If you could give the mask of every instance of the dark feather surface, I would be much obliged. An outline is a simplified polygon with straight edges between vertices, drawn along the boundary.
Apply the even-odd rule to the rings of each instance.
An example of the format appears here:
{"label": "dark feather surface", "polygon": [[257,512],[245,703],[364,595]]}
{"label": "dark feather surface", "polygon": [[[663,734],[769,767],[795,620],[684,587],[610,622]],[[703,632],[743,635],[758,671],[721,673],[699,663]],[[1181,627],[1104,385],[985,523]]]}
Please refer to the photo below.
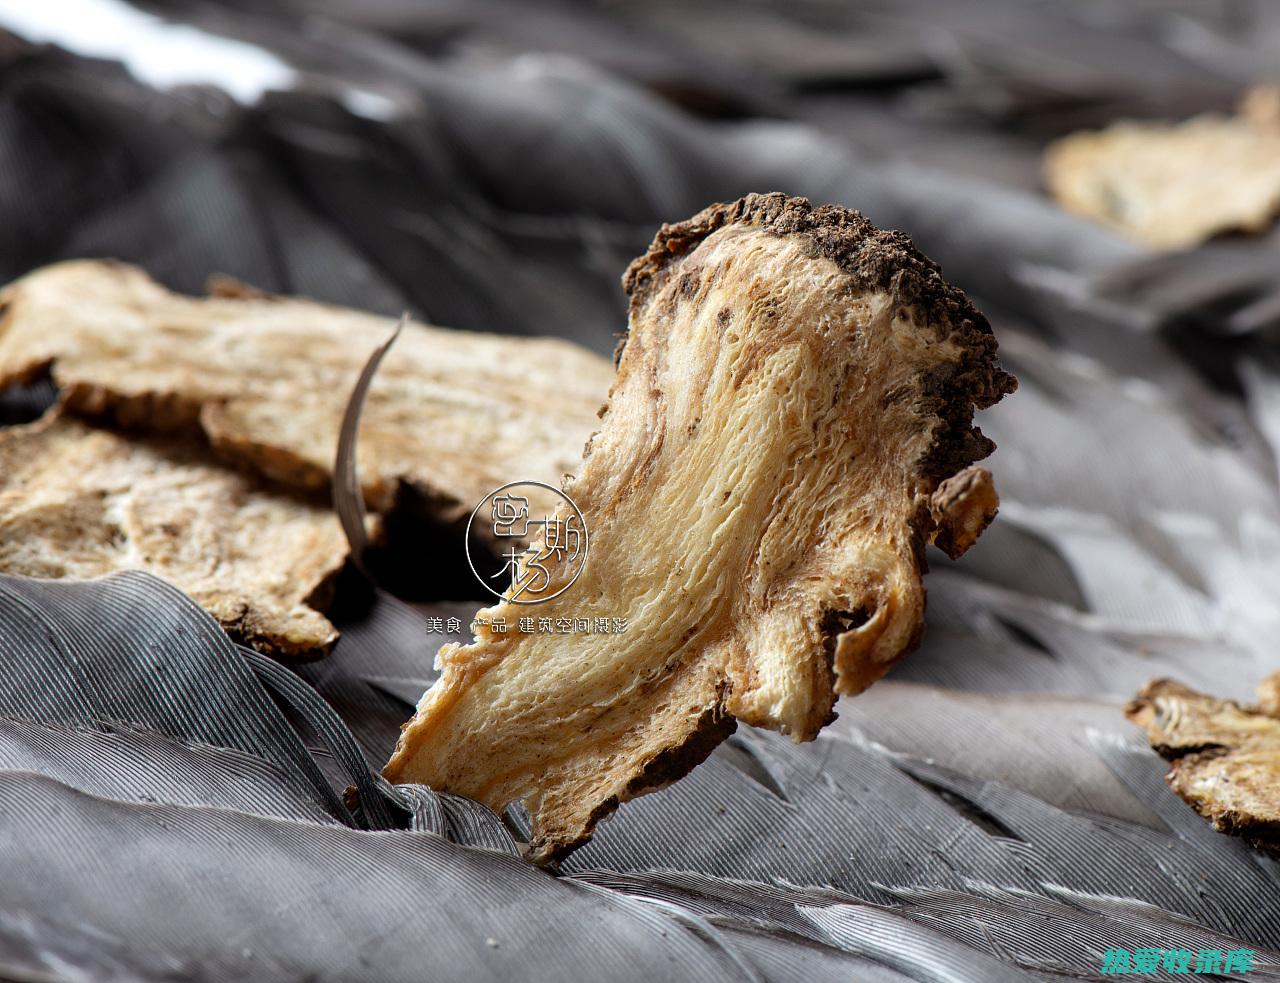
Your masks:
{"label": "dark feather surface", "polygon": [[147,574],[126,572],[94,582],[64,583],[7,576],[0,578],[0,717],[43,724],[103,729],[125,727],[158,732],[175,740],[233,749],[270,761],[295,794],[305,796],[330,815],[351,822],[351,817],[276,704],[217,624],[176,589]]}
{"label": "dark feather surface", "polygon": [[[606,894],[551,877],[517,859],[455,846],[434,834],[407,832],[368,834],[338,826],[306,825],[226,810],[117,802],[85,795],[31,772],[0,772],[0,795],[25,807],[0,814],[0,856],[5,910],[88,923],[110,940],[127,940],[135,973],[150,965],[181,966],[198,979],[263,980],[328,979],[434,980],[595,978],[647,980],[670,977],[674,968],[701,980],[742,979],[732,957],[670,916],[618,894]],[[55,925],[34,944],[48,968],[56,968],[70,946]],[[0,953],[0,973],[27,969],[12,950]],[[123,848],[101,849],[106,829]],[[89,952],[85,970],[92,973],[99,955]]]}
{"label": "dark feather surface", "polygon": [[263,758],[226,748],[186,743],[152,732],[129,729],[104,730],[40,724],[14,719],[0,719],[0,770],[34,772],[95,796],[131,801],[214,806],[266,815],[324,824],[337,822],[310,797],[295,793],[283,772]]}

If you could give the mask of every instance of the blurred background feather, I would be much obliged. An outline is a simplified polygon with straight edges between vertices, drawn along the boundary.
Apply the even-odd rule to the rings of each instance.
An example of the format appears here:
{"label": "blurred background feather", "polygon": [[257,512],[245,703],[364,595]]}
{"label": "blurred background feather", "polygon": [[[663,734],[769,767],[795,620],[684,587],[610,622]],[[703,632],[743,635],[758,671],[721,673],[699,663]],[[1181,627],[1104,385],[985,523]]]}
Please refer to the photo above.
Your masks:
{"label": "blurred background feather", "polygon": [[[1280,624],[1280,360],[1280,252],[1275,233],[1160,256],[1057,208],[1040,189],[1039,152],[1050,138],[1122,117],[1175,119],[1233,107],[1245,86],[1280,73],[1280,9],[1265,0],[1020,0],[690,3],[285,0],[228,3],[0,0],[0,177],[0,280],[67,256],[106,255],[139,263],[172,288],[200,293],[209,275],[466,329],[565,336],[607,353],[626,324],[618,276],[661,224],[749,191],[778,190],[846,204],[907,233],[990,315],[1020,392],[983,416],[1003,503],[1000,520],[959,564],[933,553],[926,641],[886,682],[839,707],[840,720],[810,746],[743,730],[679,785],[626,806],[555,877],[516,860],[523,821],[420,788],[389,789],[375,774],[433,672],[429,617],[471,618],[472,585],[423,606],[346,578],[333,616],[344,634],[331,658],[284,675],[228,642],[198,607],[155,579],[129,574],[91,585],[0,581],[0,976],[18,979],[482,979],[1007,980],[1097,977],[1105,948],[1257,949],[1251,980],[1280,978],[1280,874],[1273,860],[1213,831],[1162,784],[1163,765],[1119,713],[1129,694],[1156,674],[1239,699],[1276,666],[1273,641]],[[57,395],[41,382],[0,392],[0,424],[34,419]]]}

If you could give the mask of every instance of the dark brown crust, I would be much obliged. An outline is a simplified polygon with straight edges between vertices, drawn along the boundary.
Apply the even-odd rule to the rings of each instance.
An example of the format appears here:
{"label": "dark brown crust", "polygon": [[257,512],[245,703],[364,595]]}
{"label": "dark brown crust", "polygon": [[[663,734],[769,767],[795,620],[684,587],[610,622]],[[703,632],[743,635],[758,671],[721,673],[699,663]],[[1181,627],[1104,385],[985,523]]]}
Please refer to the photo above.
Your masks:
{"label": "dark brown crust", "polygon": [[801,236],[813,243],[817,254],[830,260],[852,277],[854,291],[892,290],[904,302],[919,307],[931,322],[970,320],[990,333],[985,317],[976,310],[962,291],[944,282],[939,266],[916,250],[908,236],[900,232],[880,230],[858,211],[831,204],[815,207],[806,199],[775,192],[748,195],[732,203],[715,203],[686,221],[662,225],[648,251],[631,263],[622,280],[633,307],[646,301],[651,282],[671,260],[686,254],[716,230],[731,224],[748,225],[782,237]]}
{"label": "dark brown crust", "polygon": [[[706,710],[699,719],[694,730],[683,743],[665,750],[647,763],[642,771],[630,781],[621,795],[610,797],[594,810],[587,823],[586,836],[590,837],[599,821],[613,813],[622,802],[629,801],[641,795],[667,787],[685,776],[707,759],[715,749],[736,731],[738,721],[724,709],[722,693],[720,702]],[[567,844],[550,839],[534,837],[529,846],[529,859],[543,865],[555,865],[572,853],[580,843]]]}
{"label": "dark brown crust", "polygon": [[[930,477],[939,482],[992,453],[995,445],[972,425],[974,409],[985,409],[1016,389],[1016,379],[999,367],[996,358],[997,343],[988,322],[961,290],[946,283],[937,264],[920,253],[906,234],[879,229],[857,211],[836,205],[814,206],[806,199],[773,192],[746,196],[734,202],[713,204],[684,222],[662,225],[648,251],[630,264],[622,279],[633,312],[645,304],[672,264],[717,230],[733,224],[750,226],[781,237],[800,237],[810,243],[816,255],[828,259],[851,278],[851,291],[887,291],[901,304],[916,309],[928,324],[947,334],[972,353],[962,369],[951,369],[926,381],[928,408],[946,423],[922,467]],[[615,354],[617,360],[627,339],[623,337]]]}

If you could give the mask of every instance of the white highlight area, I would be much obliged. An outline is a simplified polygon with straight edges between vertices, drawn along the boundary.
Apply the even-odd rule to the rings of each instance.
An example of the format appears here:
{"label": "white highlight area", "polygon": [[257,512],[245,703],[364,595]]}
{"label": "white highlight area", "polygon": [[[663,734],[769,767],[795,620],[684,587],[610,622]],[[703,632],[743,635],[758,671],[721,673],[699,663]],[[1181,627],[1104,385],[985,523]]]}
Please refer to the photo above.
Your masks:
{"label": "white highlight area", "polygon": [[252,104],[267,90],[291,88],[297,76],[293,68],[268,51],[252,44],[211,34],[188,25],[170,23],[119,0],[0,0],[0,27],[34,43],[52,43],[80,55],[121,61],[138,80],[163,90],[186,84],[211,84],[220,87],[241,103]]}

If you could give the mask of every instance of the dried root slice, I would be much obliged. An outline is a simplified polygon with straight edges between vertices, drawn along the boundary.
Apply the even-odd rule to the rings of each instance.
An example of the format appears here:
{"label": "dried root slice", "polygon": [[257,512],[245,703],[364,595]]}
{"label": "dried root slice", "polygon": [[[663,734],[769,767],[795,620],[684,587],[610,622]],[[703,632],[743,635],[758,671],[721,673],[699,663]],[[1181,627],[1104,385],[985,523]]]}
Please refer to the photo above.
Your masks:
{"label": "dried root slice", "polygon": [[1247,95],[1238,117],[1205,114],[1176,125],[1144,122],[1119,122],[1101,131],[1076,133],[1055,142],[1046,151],[1044,166],[1045,186],[1064,208],[1111,227],[1155,249],[1189,248],[1223,232],[1264,232],[1280,214],[1280,124],[1275,107],[1276,89],[1260,87]]}
{"label": "dried root slice", "polygon": [[234,638],[281,658],[301,660],[322,657],[338,637],[333,625],[318,611],[347,555],[347,543],[333,512],[266,488],[261,480],[217,466],[208,452],[172,438],[131,441],[56,414],[28,426],[0,430],[0,571],[28,576],[90,578],[125,569],[144,569],[174,583],[209,611]]}
{"label": "dried root slice", "polygon": [[1173,764],[1165,779],[1177,794],[1222,832],[1239,835],[1259,846],[1273,850],[1280,849],[1280,720],[1276,715],[1280,678],[1279,674],[1269,677],[1260,685],[1261,706],[1249,707],[1196,692],[1172,680],[1158,679],[1148,683],[1126,707],[1127,718],[1145,729],[1154,749]]}
{"label": "dried root slice", "polygon": [[[219,295],[202,300],[169,293],[136,268],[117,263],[76,261],[40,269],[0,291],[0,385],[51,370],[72,412],[105,418],[128,429],[157,432],[199,425],[221,455],[245,463],[271,479],[305,490],[328,489],[342,414],[353,384],[370,352],[388,336],[393,321],[305,300],[265,297],[223,285]],[[464,517],[485,494],[514,478],[555,482],[575,466],[613,375],[609,361],[562,340],[506,337],[410,325],[385,361],[366,404],[358,458],[366,499],[378,511],[389,509],[401,480],[414,486],[442,522]]]}
{"label": "dried root slice", "polygon": [[[956,555],[979,533],[996,508],[988,472],[968,467],[994,446],[971,425],[974,408],[990,406],[1015,385],[995,361],[996,343],[985,320],[901,234],[879,231],[855,212],[771,194],[711,207],[687,222],[662,228],[648,253],[633,264],[624,281],[631,302],[629,331],[601,428],[588,445],[579,476],[565,486],[589,525],[589,556],[579,579],[564,594],[533,607],[504,601],[483,615],[516,626],[519,618],[626,618],[625,634],[497,633],[483,626],[474,643],[440,650],[441,679],[425,696],[386,770],[387,776],[473,796],[497,809],[522,799],[534,820],[533,857],[553,861],[581,843],[618,803],[681,778],[741,721],[811,739],[833,716],[835,693],[860,693],[915,644],[923,626],[923,546],[941,534]],[[543,597],[561,588],[570,574],[566,553],[552,575]]]}

